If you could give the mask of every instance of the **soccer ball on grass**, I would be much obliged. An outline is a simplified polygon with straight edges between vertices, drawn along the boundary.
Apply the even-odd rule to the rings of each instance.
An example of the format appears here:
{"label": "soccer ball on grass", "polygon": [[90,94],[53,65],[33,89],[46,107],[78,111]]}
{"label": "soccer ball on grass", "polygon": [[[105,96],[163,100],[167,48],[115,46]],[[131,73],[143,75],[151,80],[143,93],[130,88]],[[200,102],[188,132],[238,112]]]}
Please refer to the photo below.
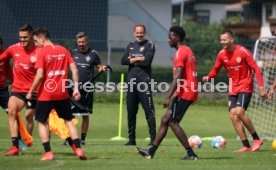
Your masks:
{"label": "soccer ball on grass", "polygon": [[202,146],[202,141],[200,137],[196,135],[192,135],[194,136],[189,137],[188,141],[190,146],[193,148],[201,148]]}
{"label": "soccer ball on grass", "polygon": [[224,137],[220,136],[217,136],[213,138],[212,141],[211,146],[212,144],[212,148],[225,148],[226,146],[226,139]]}

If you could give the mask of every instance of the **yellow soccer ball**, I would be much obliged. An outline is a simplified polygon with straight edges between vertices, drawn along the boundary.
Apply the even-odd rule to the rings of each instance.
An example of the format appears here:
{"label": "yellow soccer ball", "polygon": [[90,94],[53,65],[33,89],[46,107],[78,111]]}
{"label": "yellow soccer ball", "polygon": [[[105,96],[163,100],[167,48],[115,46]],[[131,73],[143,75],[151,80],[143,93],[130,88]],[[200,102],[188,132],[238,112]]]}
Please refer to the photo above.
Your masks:
{"label": "yellow soccer ball", "polygon": [[272,145],[272,149],[275,150],[276,150],[276,138],[274,141],[273,139]]}

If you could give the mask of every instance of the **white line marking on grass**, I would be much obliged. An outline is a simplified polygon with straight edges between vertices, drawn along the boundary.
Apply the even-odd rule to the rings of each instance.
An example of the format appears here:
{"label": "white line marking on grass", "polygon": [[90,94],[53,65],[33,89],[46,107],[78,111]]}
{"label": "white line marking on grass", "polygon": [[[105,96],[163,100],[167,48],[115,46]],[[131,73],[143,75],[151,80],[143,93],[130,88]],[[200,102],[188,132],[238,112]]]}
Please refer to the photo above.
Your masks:
{"label": "white line marking on grass", "polygon": [[56,164],[48,166],[36,168],[30,168],[32,169],[36,169],[34,170],[41,169],[48,169],[56,167],[63,166],[65,163],[65,161],[61,160],[57,160],[54,162],[58,162]]}

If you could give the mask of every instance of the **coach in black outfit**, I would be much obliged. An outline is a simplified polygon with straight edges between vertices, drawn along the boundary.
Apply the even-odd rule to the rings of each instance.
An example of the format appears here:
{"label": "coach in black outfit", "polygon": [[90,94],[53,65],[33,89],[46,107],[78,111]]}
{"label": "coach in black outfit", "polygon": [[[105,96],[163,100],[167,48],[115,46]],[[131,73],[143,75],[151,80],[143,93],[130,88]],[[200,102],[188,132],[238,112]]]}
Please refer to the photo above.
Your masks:
{"label": "coach in black outfit", "polygon": [[[79,79],[79,83],[85,84],[90,79],[93,77],[94,71],[94,67],[96,66],[98,72],[102,71],[106,71],[106,67],[102,65],[98,54],[97,51],[94,50],[88,47],[88,42],[89,40],[87,35],[83,32],[79,32],[76,36],[76,40],[77,42],[78,48],[73,50],[72,52],[72,56],[78,69]],[[76,115],[81,115],[82,117],[81,134],[81,145],[85,145],[85,140],[89,125],[89,116],[92,112],[89,113],[87,110],[83,110],[77,107],[73,107],[73,114]],[[79,90],[81,94],[81,98],[78,102],[83,106],[92,110],[93,106],[93,92],[89,92],[85,91],[82,87]],[[66,142],[66,140],[64,144],[68,143]]]}
{"label": "coach in black outfit", "polygon": [[[134,28],[134,35],[137,40],[129,43],[125,52],[121,60],[121,65],[129,65],[127,78],[128,84],[127,100],[128,122],[128,130],[129,140],[125,145],[136,145],[136,137],[135,133],[136,125],[136,115],[138,111],[138,105],[140,102],[145,112],[146,117],[149,129],[150,139],[151,139],[150,143],[151,145],[156,135],[156,126],[154,106],[153,101],[151,89],[149,83],[151,79],[151,65],[155,52],[155,47],[152,41],[145,39],[146,30],[145,26],[141,24],[137,24]],[[144,84],[137,85],[142,82]],[[141,87],[140,91],[137,87]],[[144,91],[146,87],[148,90]],[[133,81],[135,83],[129,83]],[[144,85],[147,84],[147,87]]]}

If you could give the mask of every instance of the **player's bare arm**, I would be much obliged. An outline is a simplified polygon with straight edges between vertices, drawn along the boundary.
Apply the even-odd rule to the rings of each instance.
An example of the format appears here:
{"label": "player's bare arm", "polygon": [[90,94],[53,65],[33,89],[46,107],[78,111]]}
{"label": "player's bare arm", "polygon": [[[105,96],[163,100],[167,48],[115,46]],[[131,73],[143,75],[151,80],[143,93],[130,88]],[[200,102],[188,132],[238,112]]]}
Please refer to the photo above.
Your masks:
{"label": "player's bare arm", "polygon": [[171,84],[171,86],[169,90],[163,105],[164,108],[167,108],[169,105],[171,97],[175,92],[175,91],[177,88],[177,84],[179,81],[180,78],[181,80],[181,76],[183,73],[183,67],[177,67],[176,70],[175,76]]}
{"label": "player's bare arm", "polygon": [[74,100],[79,100],[81,96],[79,92],[78,85],[79,76],[78,75],[78,70],[75,64],[76,63],[72,63],[68,66],[70,66],[70,69],[72,73],[72,78],[74,83],[74,87],[73,94],[72,96]]}
{"label": "player's bare arm", "polygon": [[29,91],[26,96],[26,99],[31,99],[33,91],[36,89],[42,80],[44,76],[44,69],[42,68],[38,68],[36,74],[36,75],[34,79],[33,83]]}
{"label": "player's bare arm", "polygon": [[135,63],[139,62],[139,58],[137,57],[129,57],[129,60],[131,64],[135,64]]}
{"label": "player's bare arm", "polygon": [[107,71],[107,66],[106,65],[102,65],[100,64],[96,66],[98,71],[99,72],[105,71],[103,72]]}

